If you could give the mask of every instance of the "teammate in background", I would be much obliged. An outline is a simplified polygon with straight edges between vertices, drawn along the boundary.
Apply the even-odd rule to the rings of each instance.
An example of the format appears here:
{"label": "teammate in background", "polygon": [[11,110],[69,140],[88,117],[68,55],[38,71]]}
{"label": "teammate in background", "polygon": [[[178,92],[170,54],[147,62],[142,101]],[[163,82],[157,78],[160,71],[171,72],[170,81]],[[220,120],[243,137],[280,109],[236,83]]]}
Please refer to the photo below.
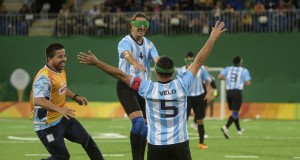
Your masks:
{"label": "teammate in background", "polygon": [[242,103],[242,91],[244,87],[244,85],[248,85],[247,86],[251,85],[251,78],[248,69],[242,67],[243,59],[239,56],[235,56],[233,59],[233,66],[227,66],[224,70],[223,69],[217,77],[221,80],[226,80],[226,89],[227,101],[230,111],[231,111],[231,115],[228,120],[226,126],[222,126],[221,130],[223,133],[226,139],[229,139],[229,130],[228,130],[232,123],[234,122],[236,127],[238,131],[238,135],[242,135],[244,130],[240,128],[239,119],[239,111],[241,107]]}
{"label": "teammate in background", "polygon": [[[211,81],[210,82],[211,93],[210,97],[210,101],[207,101],[207,104],[210,108],[210,115],[211,119],[213,117],[214,107],[214,102],[216,98],[218,95],[217,87],[214,76],[210,74],[209,76]],[[198,129],[196,117],[194,115],[194,118],[190,126],[195,130],[197,130]],[[206,84],[204,80],[203,87],[205,91],[205,93],[203,94],[207,94]],[[208,70],[208,67],[206,66],[205,65],[205,69]],[[204,135],[204,138],[209,137],[206,135]]]}
{"label": "teammate in background", "polygon": [[[188,94],[187,101],[187,121],[189,117],[191,112],[192,108],[194,112],[194,117],[196,121],[198,131],[199,139],[199,143],[198,147],[201,149],[206,149],[209,147],[208,146],[204,144],[204,139],[205,131],[203,119],[205,118],[205,114],[207,105],[207,101],[210,101],[210,91],[211,91],[210,87],[210,83],[209,74],[204,66],[202,65],[195,78],[195,80]],[[186,72],[195,59],[195,56],[193,52],[187,52],[185,57],[185,61],[186,65],[182,67],[178,70],[177,76],[180,77]],[[209,90],[207,94],[206,95],[205,90]],[[203,85],[203,82],[205,82],[205,85]]]}
{"label": "teammate in background", "polygon": [[[148,19],[144,13],[138,12],[132,16],[131,21],[131,34],[126,36],[120,41],[118,45],[119,61],[119,69],[125,73],[132,76],[147,80],[150,78],[150,67],[151,63],[156,63],[159,56],[155,46],[151,41],[144,37],[149,25]],[[132,122],[132,127],[130,132],[130,136],[131,148],[133,160],[143,160],[146,144],[147,125],[146,124],[145,102],[144,98],[140,96],[137,92],[133,90],[127,85],[123,82],[119,80],[117,83],[117,92],[118,98],[124,109],[126,113]]]}
{"label": "teammate in background", "polygon": [[56,43],[47,46],[46,51],[46,60],[47,64],[39,71],[35,77],[33,82],[30,102],[31,108],[33,111],[33,126],[39,138],[51,156],[46,159],[49,160],[66,160],[70,159],[70,155],[65,145],[64,138],[68,139],[69,141],[81,144],[91,160],[103,160],[103,157],[98,147],[92,138],[83,127],[75,118],[74,110],[65,106],[65,97],[67,96],[71,98],[80,105],[87,105],[88,103],[86,98],[73,93],[67,86],[66,73],[64,69],[66,61],[66,53],[63,45]]}
{"label": "teammate in background", "polygon": [[[213,117],[214,109],[214,102],[217,96],[218,96],[218,92],[216,83],[215,78],[213,75],[209,74],[210,80],[211,80],[210,83],[211,90],[210,95],[211,93],[210,97],[210,101],[207,101],[207,105],[209,106],[210,110],[210,117]],[[208,70],[208,66],[205,66],[206,70]],[[205,89],[205,93],[207,92],[206,88],[203,89]],[[202,84],[205,85],[205,83]]]}
{"label": "teammate in background", "polygon": [[211,35],[196,57],[194,62],[189,67],[187,71],[182,75],[173,80],[171,75],[174,73],[175,69],[173,61],[168,57],[164,56],[159,58],[155,66],[157,82],[149,80],[142,79],[138,77],[129,75],[118,69],[99,60],[89,50],[89,54],[87,54],[80,52],[78,56],[80,63],[85,64],[93,65],[114,77],[120,80],[125,84],[129,86],[134,90],[138,92],[141,96],[145,98],[146,102],[148,132],[147,136],[148,144],[148,149],[147,160],[191,160],[191,156],[189,146],[186,118],[187,99],[187,95],[194,82],[194,80],[201,66],[211,51],[215,42],[221,35],[225,31],[223,22],[216,22],[215,26],[212,29]]}

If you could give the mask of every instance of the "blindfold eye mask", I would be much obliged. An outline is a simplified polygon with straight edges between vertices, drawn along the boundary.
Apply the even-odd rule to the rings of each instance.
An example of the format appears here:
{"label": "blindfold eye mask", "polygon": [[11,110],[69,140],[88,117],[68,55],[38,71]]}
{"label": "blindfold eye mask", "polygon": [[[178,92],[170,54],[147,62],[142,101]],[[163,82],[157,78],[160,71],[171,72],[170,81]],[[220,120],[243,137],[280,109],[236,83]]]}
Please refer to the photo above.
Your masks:
{"label": "blindfold eye mask", "polygon": [[138,28],[141,28],[143,26],[146,28],[150,27],[149,26],[149,22],[145,20],[142,21],[138,20],[134,20],[136,21],[132,21],[131,24]]}
{"label": "blindfold eye mask", "polygon": [[195,58],[191,59],[185,58],[185,63],[188,64],[188,65],[193,63],[194,59]]}

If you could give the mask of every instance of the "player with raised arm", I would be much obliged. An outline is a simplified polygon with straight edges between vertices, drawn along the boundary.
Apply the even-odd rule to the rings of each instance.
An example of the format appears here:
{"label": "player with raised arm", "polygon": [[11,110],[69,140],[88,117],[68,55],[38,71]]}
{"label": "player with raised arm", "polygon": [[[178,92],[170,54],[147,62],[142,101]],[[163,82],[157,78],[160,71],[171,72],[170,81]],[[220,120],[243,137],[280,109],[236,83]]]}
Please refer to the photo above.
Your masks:
{"label": "player with raised arm", "polygon": [[143,79],[129,75],[116,68],[113,66],[109,65],[98,59],[89,50],[89,54],[80,52],[78,56],[80,63],[85,64],[93,65],[97,67],[112,76],[120,80],[144,97],[146,101],[146,107],[148,131],[147,137],[148,145],[148,160],[191,160],[186,120],[187,95],[201,66],[210,53],[216,40],[219,38],[226,29],[224,29],[224,23],[217,22],[213,28],[209,38],[203,47],[199,52],[194,61],[183,75],[172,80],[172,74],[174,73],[175,69],[173,61],[168,57],[164,56],[159,58],[155,67],[157,82]]}

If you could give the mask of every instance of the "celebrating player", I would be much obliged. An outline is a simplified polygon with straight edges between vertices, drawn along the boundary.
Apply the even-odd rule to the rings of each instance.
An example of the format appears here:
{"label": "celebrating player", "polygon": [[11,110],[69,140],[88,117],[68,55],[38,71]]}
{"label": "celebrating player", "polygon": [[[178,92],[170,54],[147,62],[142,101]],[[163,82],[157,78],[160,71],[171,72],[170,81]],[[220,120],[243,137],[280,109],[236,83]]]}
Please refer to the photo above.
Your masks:
{"label": "celebrating player", "polygon": [[[150,67],[151,63],[156,62],[158,58],[158,53],[154,45],[151,41],[144,37],[149,25],[148,19],[144,13],[138,12],[132,16],[131,21],[131,34],[126,36],[120,41],[118,46],[119,58],[119,69],[125,73],[129,75],[143,79],[148,80],[150,76]],[[132,90],[130,87],[120,80],[117,83],[117,93],[119,100],[123,107],[126,113],[132,122],[132,126],[130,134],[130,138],[132,154],[133,160],[143,160],[145,151],[146,143],[147,126],[145,122],[146,117],[145,108],[145,102],[144,98],[140,96],[137,92]]]}
{"label": "celebrating player", "polygon": [[97,145],[81,124],[74,118],[74,110],[65,106],[65,97],[67,96],[71,98],[80,105],[87,105],[88,103],[86,98],[73,93],[67,86],[66,73],[64,69],[66,61],[66,53],[63,45],[56,43],[47,46],[46,51],[46,59],[47,63],[37,74],[33,81],[31,97],[31,108],[33,111],[33,121],[34,129],[39,138],[51,156],[46,159],[49,160],[66,160],[70,159],[70,155],[66,147],[64,139],[65,138],[72,142],[81,144],[91,160],[103,160],[103,157]]}
{"label": "celebrating player", "polygon": [[186,111],[187,95],[194,82],[194,80],[201,66],[211,51],[215,42],[221,35],[225,31],[223,22],[217,22],[213,28],[210,36],[204,46],[199,52],[194,61],[183,75],[173,80],[171,77],[175,69],[173,61],[168,57],[164,56],[159,58],[156,65],[155,64],[156,75],[158,82],[154,82],[150,80],[141,79],[141,78],[127,74],[120,70],[97,59],[96,56],[89,51],[89,55],[80,51],[78,58],[82,64],[87,64],[96,66],[100,69],[123,82],[134,90],[138,91],[141,96],[145,98],[146,102],[147,123],[148,129],[147,139],[148,143],[148,160],[190,160],[191,156],[189,146],[188,136],[186,124]]}

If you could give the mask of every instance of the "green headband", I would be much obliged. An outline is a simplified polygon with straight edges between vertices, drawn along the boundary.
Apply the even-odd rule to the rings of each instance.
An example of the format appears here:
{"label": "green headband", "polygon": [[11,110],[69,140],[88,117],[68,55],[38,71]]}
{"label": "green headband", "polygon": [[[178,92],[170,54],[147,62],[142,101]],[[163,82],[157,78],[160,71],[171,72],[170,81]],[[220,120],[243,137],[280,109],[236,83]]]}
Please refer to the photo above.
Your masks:
{"label": "green headband", "polygon": [[193,59],[195,58],[191,59],[186,58],[184,59],[186,64],[190,64],[194,62],[195,59]]}
{"label": "green headband", "polygon": [[131,24],[138,28],[141,28],[143,26],[146,28],[150,27],[149,26],[149,22],[145,20],[134,20],[136,21],[132,21]]}
{"label": "green headband", "polygon": [[162,73],[174,73],[175,69],[175,67],[174,67],[170,69],[165,69],[161,68],[156,65],[154,67],[157,72]]}

